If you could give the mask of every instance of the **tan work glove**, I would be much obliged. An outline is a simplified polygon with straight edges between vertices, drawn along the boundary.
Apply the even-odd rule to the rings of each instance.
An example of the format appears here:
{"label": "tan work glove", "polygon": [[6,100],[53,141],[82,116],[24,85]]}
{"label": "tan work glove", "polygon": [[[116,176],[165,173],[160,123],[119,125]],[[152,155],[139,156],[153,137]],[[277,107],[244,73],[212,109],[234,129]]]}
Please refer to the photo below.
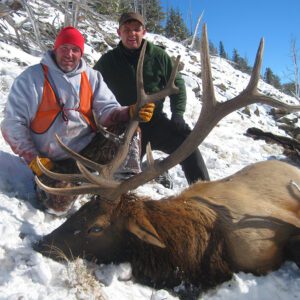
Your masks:
{"label": "tan work glove", "polygon": [[[44,173],[42,171],[39,167],[37,161],[37,157],[36,157],[28,164],[29,168],[33,171],[35,175],[40,176]],[[43,158],[39,157],[39,159],[43,166],[49,170],[51,170],[54,166],[53,162],[48,158]]]}
{"label": "tan work glove", "polygon": [[[151,119],[152,118],[155,107],[155,104],[153,103],[150,103],[146,104],[142,107],[141,108],[138,113],[139,119],[139,121],[144,122],[149,122]],[[129,106],[129,114],[131,119],[135,116],[136,112],[136,104]]]}

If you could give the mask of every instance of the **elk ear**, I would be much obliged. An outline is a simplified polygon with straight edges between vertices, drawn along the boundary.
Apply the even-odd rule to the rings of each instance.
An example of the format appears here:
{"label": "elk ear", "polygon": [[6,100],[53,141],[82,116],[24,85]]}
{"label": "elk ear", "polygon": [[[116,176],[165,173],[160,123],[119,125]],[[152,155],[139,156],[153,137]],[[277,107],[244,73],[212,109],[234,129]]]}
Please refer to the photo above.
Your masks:
{"label": "elk ear", "polygon": [[135,235],[140,239],[150,244],[157,246],[161,248],[165,248],[166,247],[164,243],[161,240],[158,234],[152,225],[147,219],[143,218],[140,219],[142,220],[130,219],[128,222],[128,230]]}

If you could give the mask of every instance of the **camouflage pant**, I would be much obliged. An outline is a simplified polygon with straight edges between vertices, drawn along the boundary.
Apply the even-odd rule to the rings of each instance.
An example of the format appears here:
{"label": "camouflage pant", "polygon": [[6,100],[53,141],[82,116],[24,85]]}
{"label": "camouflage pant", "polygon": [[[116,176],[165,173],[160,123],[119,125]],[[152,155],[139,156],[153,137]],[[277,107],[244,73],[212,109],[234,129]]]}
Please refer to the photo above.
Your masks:
{"label": "camouflage pant", "polygon": [[[104,137],[101,133],[97,133],[93,140],[79,153],[83,156],[91,160],[100,164],[105,164],[111,161],[115,155],[118,148],[118,144]],[[140,165],[141,145],[140,130],[138,130],[134,136],[130,146],[128,155],[115,175],[115,179],[121,180],[141,171]],[[66,212],[74,202],[76,200],[76,196],[59,196],[47,194],[39,189],[37,189],[37,195],[38,201],[48,208],[55,212]],[[67,160],[56,161],[52,170],[54,172],[67,174],[80,173],[75,161],[72,159],[65,159]],[[55,187],[69,187],[73,184],[65,182],[59,182],[50,178],[43,174],[39,179],[48,186]],[[125,127],[118,125],[107,130],[115,134],[120,135],[124,132]]]}
{"label": "camouflage pant", "polygon": [[[115,142],[106,138],[102,133],[98,132],[92,140],[80,153],[83,156],[91,160],[100,164],[105,164],[111,161],[114,157],[118,149],[118,144]],[[139,173],[141,170],[140,166],[141,148],[141,141],[140,130],[138,129],[134,136],[130,146],[128,154],[125,160],[117,172],[120,173]],[[79,173],[75,160],[71,159],[68,159],[54,162],[53,172],[72,174],[70,173]],[[124,133],[125,127],[118,125],[119,126],[110,127],[108,131],[117,135],[120,135]]]}

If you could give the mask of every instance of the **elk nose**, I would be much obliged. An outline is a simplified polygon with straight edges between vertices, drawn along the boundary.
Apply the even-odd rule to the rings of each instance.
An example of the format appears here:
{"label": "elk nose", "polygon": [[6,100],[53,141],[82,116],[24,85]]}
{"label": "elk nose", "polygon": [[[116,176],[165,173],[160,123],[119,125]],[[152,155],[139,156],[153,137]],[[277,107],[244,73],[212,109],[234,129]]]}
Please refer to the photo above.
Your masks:
{"label": "elk nose", "polygon": [[57,261],[61,261],[62,259],[62,255],[56,250],[55,250],[56,248],[46,243],[43,239],[39,241],[32,244],[33,249],[41,254],[46,257],[49,257]]}
{"label": "elk nose", "polygon": [[33,243],[32,246],[32,247],[35,251],[39,252],[45,256],[50,257],[54,257],[54,247],[50,245],[53,244],[48,242],[43,238],[42,239],[38,241]]}
{"label": "elk nose", "polygon": [[41,239],[40,241],[35,242],[32,244],[32,248],[36,251],[42,253],[45,248],[43,243]]}

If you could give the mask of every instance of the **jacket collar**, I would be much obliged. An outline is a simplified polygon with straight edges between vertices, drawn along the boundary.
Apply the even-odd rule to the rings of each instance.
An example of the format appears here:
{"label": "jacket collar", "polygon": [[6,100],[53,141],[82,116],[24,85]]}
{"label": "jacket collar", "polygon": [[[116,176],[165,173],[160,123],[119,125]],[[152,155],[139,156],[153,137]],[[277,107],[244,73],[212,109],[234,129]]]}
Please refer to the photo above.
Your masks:
{"label": "jacket collar", "polygon": [[[119,43],[117,48],[118,48],[120,52],[124,55],[126,59],[131,65],[135,65],[136,66],[138,61],[141,50],[143,45],[145,41],[145,39],[143,39],[142,43],[139,49],[135,49],[133,50],[125,48],[121,41]],[[148,54],[152,55],[151,54],[153,50],[153,45],[151,42],[147,41],[147,43],[146,54]],[[144,61],[147,61],[147,55],[145,57]]]}

